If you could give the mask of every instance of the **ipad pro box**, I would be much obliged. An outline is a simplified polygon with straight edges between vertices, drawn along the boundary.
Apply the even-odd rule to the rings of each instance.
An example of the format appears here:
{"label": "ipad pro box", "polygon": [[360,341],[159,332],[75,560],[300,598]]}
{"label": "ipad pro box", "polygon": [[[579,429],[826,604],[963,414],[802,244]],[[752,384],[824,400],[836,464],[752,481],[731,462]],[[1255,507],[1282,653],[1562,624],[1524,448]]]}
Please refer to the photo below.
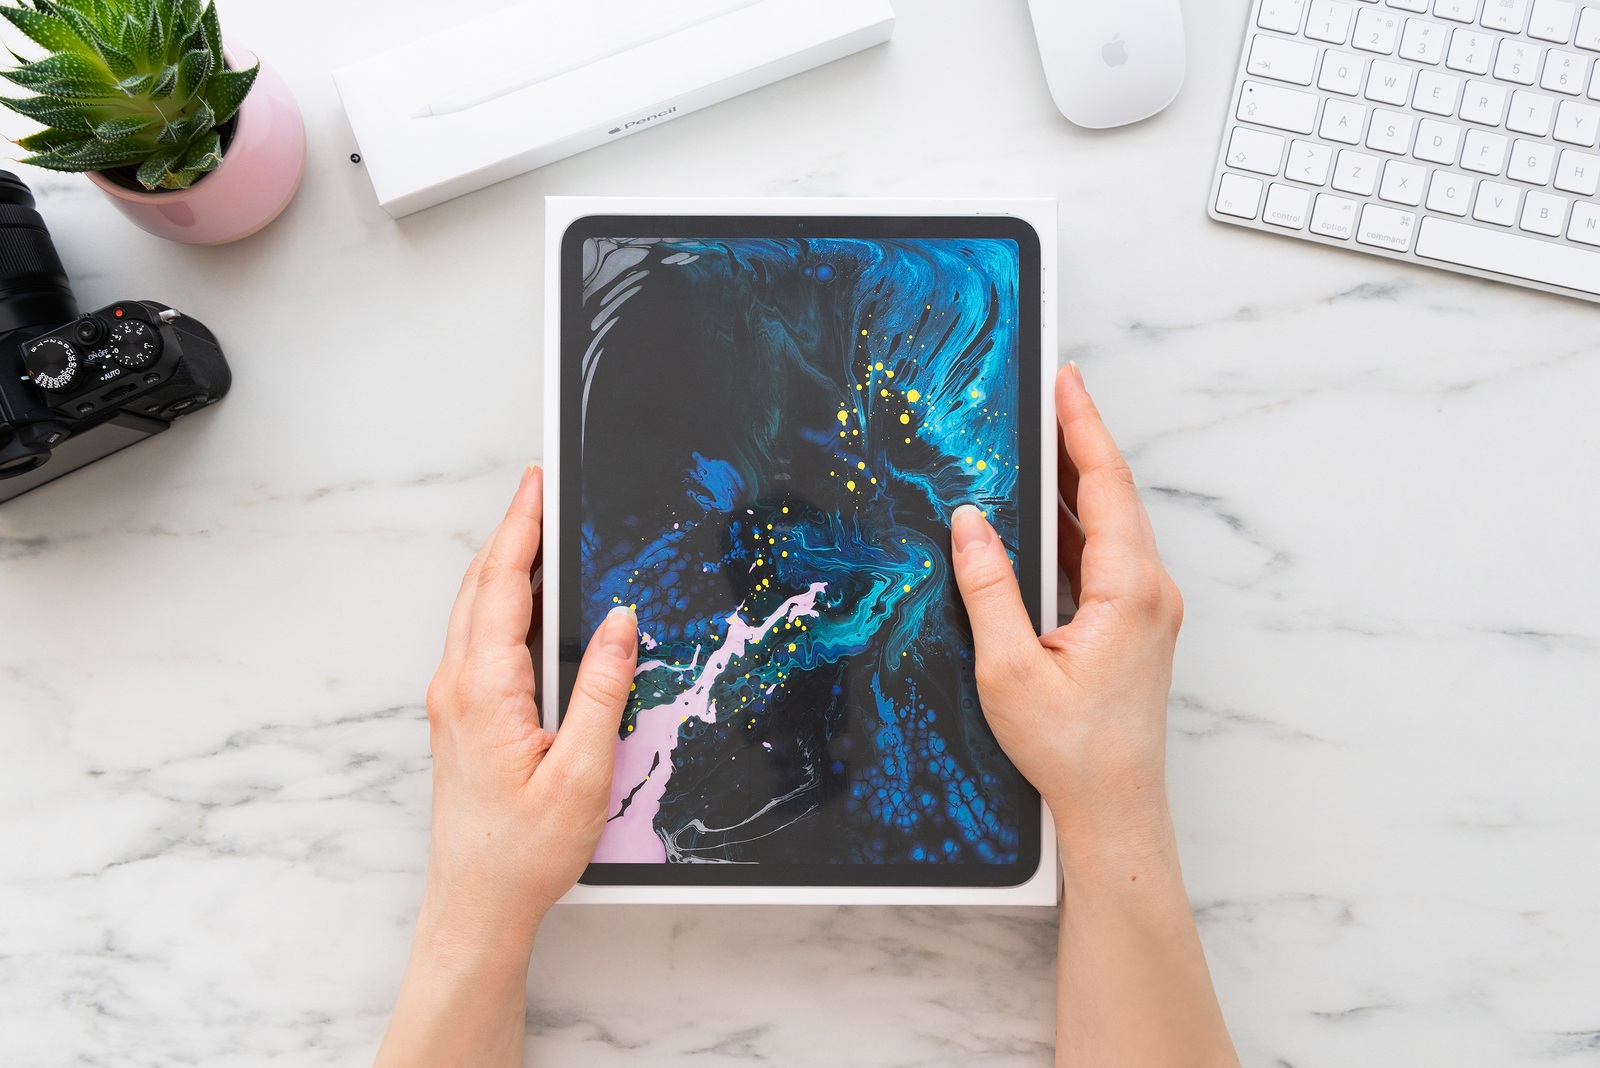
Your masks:
{"label": "ipad pro box", "polygon": [[548,199],[547,206],[545,611],[542,708],[556,730],[588,638],[610,609],[629,605],[640,619],[640,660],[618,738],[608,822],[593,861],[568,902],[1055,904],[1058,884],[1050,814],[989,732],[976,690],[971,631],[951,574],[950,515],[963,502],[983,508],[1012,554],[1025,603],[1041,631],[1056,627],[1054,416],[1049,405],[1057,344],[1047,268],[1056,261],[1054,201]]}

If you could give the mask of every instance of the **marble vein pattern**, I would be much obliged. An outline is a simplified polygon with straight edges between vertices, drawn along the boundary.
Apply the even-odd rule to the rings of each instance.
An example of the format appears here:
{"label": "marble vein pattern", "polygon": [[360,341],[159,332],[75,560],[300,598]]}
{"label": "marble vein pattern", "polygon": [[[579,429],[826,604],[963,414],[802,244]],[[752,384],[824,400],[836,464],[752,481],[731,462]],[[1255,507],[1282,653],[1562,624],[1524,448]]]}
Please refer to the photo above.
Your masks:
{"label": "marble vein pattern", "polygon": [[[426,863],[429,761],[423,694],[458,578],[541,439],[542,198],[548,194],[1056,196],[1061,202],[1061,358],[1078,360],[1139,476],[1163,550],[1189,604],[1171,701],[1170,790],[1193,903],[1232,1030],[1248,1068],[1600,1066],[1600,431],[1600,335],[1594,307],[1218,226],[1202,213],[1248,3],[1187,4],[1192,72],[1178,103],[1148,124],[1098,135],[1073,129],[1051,108],[1023,0],[902,0],[893,43],[396,223],[375,207],[328,74],[338,67],[499,3],[393,1],[380,21],[359,5],[228,0],[228,30],[281,68],[307,113],[312,157],[303,193],[277,225],[236,247],[183,249],[132,231],[83,180],[28,171],[85,307],[128,296],[169,300],[216,328],[236,372],[234,395],[162,436],[0,508],[0,1063],[10,1066],[363,1065],[373,1054],[403,966]],[[1041,1068],[1051,1062],[1055,922],[1048,910],[587,908],[558,910],[541,933],[528,993],[529,1065]]]}

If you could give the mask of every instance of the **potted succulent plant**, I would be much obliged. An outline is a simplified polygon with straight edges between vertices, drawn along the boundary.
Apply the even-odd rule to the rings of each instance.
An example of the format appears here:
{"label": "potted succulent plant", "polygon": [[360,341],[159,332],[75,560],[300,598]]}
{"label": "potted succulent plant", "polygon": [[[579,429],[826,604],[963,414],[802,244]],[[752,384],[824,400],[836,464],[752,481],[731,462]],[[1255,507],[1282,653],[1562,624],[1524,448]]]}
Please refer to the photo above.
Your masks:
{"label": "potted succulent plant", "polygon": [[135,224],[160,236],[195,244],[219,244],[249,236],[277,217],[293,198],[303,173],[306,151],[304,126],[296,103],[281,78],[223,38],[214,2],[195,0],[20,0],[0,6],[0,16],[51,54],[0,75],[36,94],[25,98],[0,98],[0,104],[47,127],[16,142],[31,155],[21,162],[57,171],[85,172]]}

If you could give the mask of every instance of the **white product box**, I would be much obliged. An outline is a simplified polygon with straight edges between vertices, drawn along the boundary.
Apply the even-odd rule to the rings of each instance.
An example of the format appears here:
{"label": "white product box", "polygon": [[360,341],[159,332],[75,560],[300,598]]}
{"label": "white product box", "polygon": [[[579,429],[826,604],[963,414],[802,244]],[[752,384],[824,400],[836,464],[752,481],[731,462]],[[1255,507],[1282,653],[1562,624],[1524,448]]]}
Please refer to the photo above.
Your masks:
{"label": "white product box", "polygon": [[529,0],[505,10],[338,71],[335,80],[380,204],[398,218],[889,40],[895,18],[889,0]]}
{"label": "white product box", "polygon": [[[960,216],[1011,217],[1026,223],[1037,233],[1040,246],[1040,361],[1038,391],[1041,434],[1037,462],[1046,499],[1040,511],[1040,591],[1044,630],[1057,626],[1056,473],[1054,390],[1057,338],[1054,277],[1057,261],[1057,204],[1051,199],[665,198],[546,197],[544,470],[546,481],[545,507],[543,640],[538,651],[545,681],[540,707],[547,727],[558,730],[559,674],[559,624],[562,529],[562,292],[562,242],[572,224],[589,216]],[[1040,863],[1032,875],[1019,885],[1003,887],[949,886],[840,886],[576,885],[561,900],[566,903],[905,905],[1056,905],[1060,899],[1060,878],[1052,813],[1040,802]]]}

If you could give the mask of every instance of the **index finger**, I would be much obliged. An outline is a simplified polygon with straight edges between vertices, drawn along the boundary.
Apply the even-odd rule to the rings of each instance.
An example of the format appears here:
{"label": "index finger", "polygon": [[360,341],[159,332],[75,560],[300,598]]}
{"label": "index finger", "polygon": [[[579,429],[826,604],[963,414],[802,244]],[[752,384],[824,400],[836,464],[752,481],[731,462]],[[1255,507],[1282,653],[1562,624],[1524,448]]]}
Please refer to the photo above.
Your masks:
{"label": "index finger", "polygon": [[1083,600],[1108,599],[1132,592],[1150,566],[1159,564],[1153,531],[1130,470],[1087,391],[1076,364],[1070,364],[1057,376],[1056,399],[1064,448],[1077,475],[1076,511],[1085,536],[1081,567]]}
{"label": "index finger", "polygon": [[533,608],[532,573],[541,543],[543,478],[541,469],[530,464],[504,518],[487,542],[477,571],[475,595],[471,605],[468,626],[468,646],[474,652],[513,648],[525,649]]}

